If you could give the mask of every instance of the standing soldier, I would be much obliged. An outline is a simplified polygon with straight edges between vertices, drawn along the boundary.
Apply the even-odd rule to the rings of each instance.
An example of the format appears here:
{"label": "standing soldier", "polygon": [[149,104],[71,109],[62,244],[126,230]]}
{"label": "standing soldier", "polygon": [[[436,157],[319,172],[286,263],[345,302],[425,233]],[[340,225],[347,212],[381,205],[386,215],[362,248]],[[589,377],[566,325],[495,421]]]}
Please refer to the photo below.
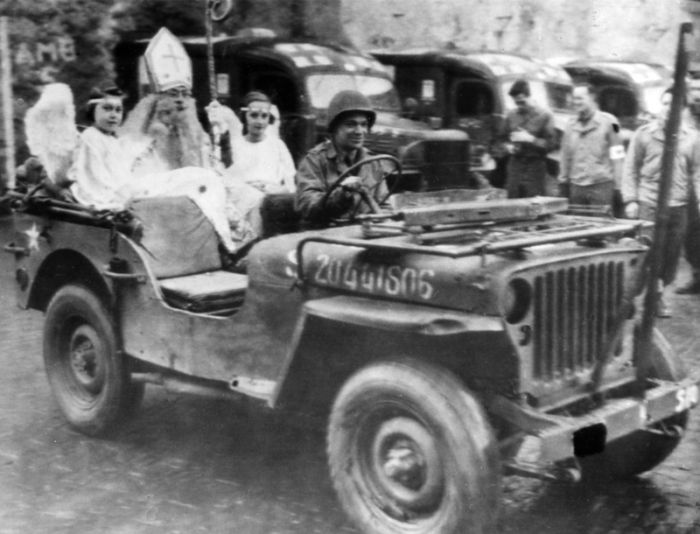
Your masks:
{"label": "standing soldier", "polygon": [[563,139],[561,157],[561,170],[559,178],[560,193],[569,198],[570,203],[580,205],[596,205],[612,207],[614,190],[620,188],[624,150],[619,135],[619,123],[614,116],[597,108],[595,91],[591,85],[577,85],[573,91],[573,103],[578,115],[568,123]]}
{"label": "standing soldier", "polygon": [[[688,224],[686,233],[684,246],[686,259],[690,265],[691,269],[691,280],[685,285],[677,288],[676,293],[681,294],[700,294],[700,212],[698,204],[698,193],[695,189],[695,187],[691,187],[688,204]],[[700,80],[692,80],[689,92],[689,106],[686,118],[690,127],[700,133]]]}
{"label": "standing soldier", "polygon": [[[672,98],[671,89],[667,89],[662,96],[662,107],[657,120],[642,126],[636,130],[631,140],[624,166],[622,180],[622,195],[625,206],[625,213],[628,218],[639,218],[651,221],[655,221],[659,185],[661,177],[661,164],[665,141],[665,128],[669,113]],[[662,262],[659,275],[659,300],[656,313],[660,317],[671,317],[671,311],[664,297],[664,289],[674,281],[687,225],[687,207],[689,192],[692,186],[697,189],[700,184],[700,146],[697,132],[686,125],[682,125],[678,133],[678,146],[673,173],[669,203],[667,240],[663,243]]]}
{"label": "standing soldier", "polygon": [[521,198],[546,194],[547,167],[546,162],[547,154],[556,148],[556,136],[553,113],[532,103],[529,82],[520,78],[514,82],[509,92],[517,107],[507,113],[503,129],[499,137],[510,156],[507,169],[507,189],[509,198]]}

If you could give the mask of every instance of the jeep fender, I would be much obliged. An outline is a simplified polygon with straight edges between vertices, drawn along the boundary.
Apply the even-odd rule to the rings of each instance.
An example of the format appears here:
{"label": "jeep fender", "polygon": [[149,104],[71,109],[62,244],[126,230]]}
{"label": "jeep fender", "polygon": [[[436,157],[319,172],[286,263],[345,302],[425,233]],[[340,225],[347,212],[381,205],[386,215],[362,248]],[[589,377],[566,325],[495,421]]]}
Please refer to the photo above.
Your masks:
{"label": "jeep fender", "polygon": [[432,347],[447,339],[454,340],[460,335],[471,333],[488,333],[499,335],[505,333],[501,317],[486,316],[406,303],[352,296],[335,296],[305,301],[290,347],[281,377],[274,392],[270,405],[305,405],[308,401],[307,396],[311,395],[326,404],[336,389],[350,373],[369,361],[393,355],[399,346],[404,355],[420,358],[425,347]]}
{"label": "jeep fender", "polygon": [[46,256],[37,270],[29,288],[26,307],[44,311],[54,293],[63,286],[70,283],[75,283],[83,285],[94,292],[107,303],[111,302],[112,293],[108,284],[98,268],[90,259],[79,252],[69,249],[59,249]]}

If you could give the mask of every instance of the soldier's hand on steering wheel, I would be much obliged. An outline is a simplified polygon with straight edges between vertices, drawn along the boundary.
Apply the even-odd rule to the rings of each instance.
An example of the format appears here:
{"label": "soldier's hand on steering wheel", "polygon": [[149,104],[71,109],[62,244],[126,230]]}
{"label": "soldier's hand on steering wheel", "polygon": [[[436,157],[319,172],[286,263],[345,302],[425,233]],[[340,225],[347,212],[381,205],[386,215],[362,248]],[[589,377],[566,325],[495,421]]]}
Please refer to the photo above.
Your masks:
{"label": "soldier's hand on steering wheel", "polygon": [[345,179],[341,185],[342,189],[346,191],[355,193],[360,191],[365,187],[362,182],[360,176],[349,176]]}

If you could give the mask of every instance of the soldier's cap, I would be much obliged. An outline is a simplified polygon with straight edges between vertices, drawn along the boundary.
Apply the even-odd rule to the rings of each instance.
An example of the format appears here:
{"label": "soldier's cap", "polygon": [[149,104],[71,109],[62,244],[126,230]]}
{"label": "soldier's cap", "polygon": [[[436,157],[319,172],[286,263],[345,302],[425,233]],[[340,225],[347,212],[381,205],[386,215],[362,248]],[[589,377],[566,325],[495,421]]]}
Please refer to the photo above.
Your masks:
{"label": "soldier's cap", "polygon": [[372,127],[376,119],[376,114],[368,97],[358,91],[352,90],[344,90],[336,94],[332,99],[328,108],[329,131],[334,132],[341,120],[347,115],[353,113],[357,113],[364,114],[368,120],[369,128]]}

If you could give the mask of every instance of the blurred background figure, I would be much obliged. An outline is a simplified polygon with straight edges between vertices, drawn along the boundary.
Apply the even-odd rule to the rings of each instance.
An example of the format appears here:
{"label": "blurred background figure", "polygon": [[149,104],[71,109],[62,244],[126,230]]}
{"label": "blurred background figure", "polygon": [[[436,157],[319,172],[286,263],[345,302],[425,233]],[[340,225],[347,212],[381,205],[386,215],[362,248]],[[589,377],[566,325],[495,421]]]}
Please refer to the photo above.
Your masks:
{"label": "blurred background figure", "polygon": [[[661,97],[662,108],[656,120],[642,126],[635,131],[631,139],[624,165],[622,181],[622,197],[625,204],[625,213],[628,218],[640,218],[644,220],[655,221],[659,186],[661,175],[661,164],[665,143],[665,128],[669,113],[672,97],[672,89],[668,88]],[[669,204],[667,235],[661,255],[663,259],[659,276],[659,300],[657,306],[657,316],[662,317],[670,317],[672,312],[665,295],[666,289],[675,279],[687,225],[687,206],[690,189],[694,186],[696,190],[700,184],[700,146],[697,132],[686,124],[682,124],[678,133],[678,145],[673,172]]]}
{"label": "blurred background figure", "polygon": [[546,158],[548,153],[557,147],[553,113],[532,103],[529,83],[523,79],[519,79],[514,82],[509,91],[509,95],[517,107],[507,113],[503,127],[498,137],[506,152],[510,155],[507,167],[506,186],[509,198],[523,198],[546,194],[547,167]]}
{"label": "blurred background figure", "polygon": [[[691,268],[691,279],[684,285],[677,288],[675,293],[682,294],[700,294],[700,210],[698,204],[698,192],[692,180],[688,203],[688,222],[684,244],[685,257]],[[685,118],[687,125],[696,131],[696,135],[700,136],[700,80],[693,80],[690,84],[688,95],[688,106]]]}
{"label": "blurred background figure", "polygon": [[562,142],[561,159],[561,169],[559,177],[560,195],[568,197],[571,204],[604,206],[612,209],[614,190],[620,188],[623,161],[625,153],[619,134],[619,123],[613,115],[599,110],[597,106],[595,90],[590,84],[576,85],[573,90],[573,103],[577,114],[567,125]]}

